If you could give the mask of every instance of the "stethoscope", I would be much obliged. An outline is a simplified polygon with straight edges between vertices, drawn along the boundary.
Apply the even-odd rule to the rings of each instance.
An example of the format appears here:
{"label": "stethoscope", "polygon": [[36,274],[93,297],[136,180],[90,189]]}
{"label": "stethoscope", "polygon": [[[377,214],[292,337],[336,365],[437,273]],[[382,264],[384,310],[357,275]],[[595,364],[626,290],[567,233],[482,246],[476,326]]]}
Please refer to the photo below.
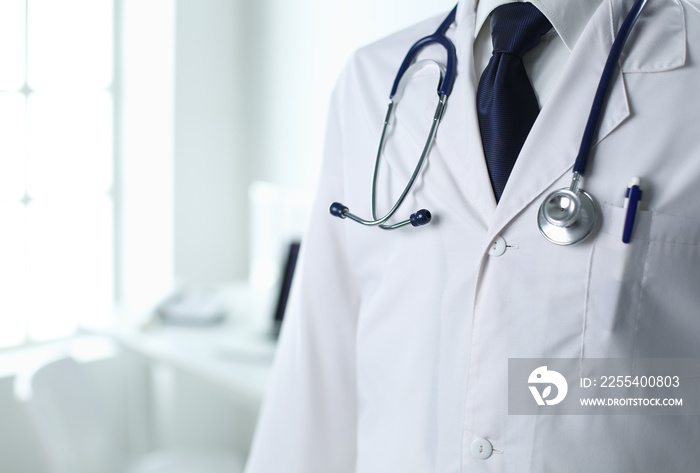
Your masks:
{"label": "stethoscope", "polygon": [[[418,210],[407,219],[391,225],[384,223],[396,213],[411,189],[422,168],[434,140],[456,77],[456,53],[454,44],[444,35],[455,19],[457,6],[449,14],[434,33],[419,40],[411,47],[400,67],[392,87],[374,167],[371,195],[371,219],[363,219],[350,212],[348,207],[336,202],[331,205],[329,213],[340,218],[348,218],[364,225],[390,230],[410,224],[415,227],[429,223],[433,217],[428,209]],[[387,128],[392,116],[395,105],[394,99],[401,80],[420,50],[433,42],[442,45],[447,53],[447,63],[438,90],[438,103],[429,133],[415,169],[403,191],[391,209],[381,219],[376,216],[376,192],[379,164],[385,141]],[[614,41],[608,56],[597,88],[574,167],[570,186],[552,192],[545,199],[538,210],[538,226],[543,236],[549,241],[558,245],[571,245],[581,241],[591,234],[597,223],[599,211],[591,195],[581,188],[581,181],[585,174],[595,135],[604,109],[604,105],[613,79],[616,66],[629,35],[647,0],[636,0],[626,17]]]}

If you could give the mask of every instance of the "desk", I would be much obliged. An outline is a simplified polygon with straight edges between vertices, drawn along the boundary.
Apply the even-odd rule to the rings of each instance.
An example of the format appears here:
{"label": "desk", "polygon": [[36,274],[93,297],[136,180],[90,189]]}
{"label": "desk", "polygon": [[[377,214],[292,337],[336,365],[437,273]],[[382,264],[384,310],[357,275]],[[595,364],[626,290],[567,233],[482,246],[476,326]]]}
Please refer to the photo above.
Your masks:
{"label": "desk", "polygon": [[275,348],[275,340],[269,335],[273,311],[274,295],[272,291],[254,290],[245,282],[226,285],[211,292],[210,297],[218,301],[225,308],[226,316],[224,321],[216,324],[188,326],[168,324],[151,315],[137,327],[133,324],[92,328],[93,332],[110,337],[123,347],[158,364],[162,364],[214,384],[256,404],[260,403],[270,376],[272,360]]}
{"label": "desk", "polygon": [[242,329],[234,324],[223,324],[200,327],[190,327],[162,325],[145,330],[125,329],[115,329],[109,333],[122,346],[153,361],[165,364],[196,377],[200,377],[254,403],[259,403],[263,397],[270,374],[275,345],[274,340],[258,332]]}
{"label": "desk", "polygon": [[[183,446],[233,447],[237,452],[246,453],[250,447],[258,414],[270,375],[275,341],[259,333],[244,330],[234,324],[223,324],[202,327],[191,327],[160,325],[144,330],[113,330],[110,335],[121,347],[137,356],[126,356],[129,396],[128,404],[130,451],[141,452],[156,448],[176,448]],[[146,378],[141,367],[147,367]]]}
{"label": "desk", "polygon": [[270,376],[276,341],[265,330],[271,320],[270,298],[252,293],[246,286],[239,286],[223,291],[222,298],[229,310],[225,322],[209,325],[187,326],[163,323],[157,317],[141,322],[142,327],[130,326],[93,327],[90,331],[108,336],[125,350],[129,392],[128,404],[130,449],[137,452],[156,447],[174,447],[186,445],[233,446],[240,452],[246,452],[249,447],[258,413]]}

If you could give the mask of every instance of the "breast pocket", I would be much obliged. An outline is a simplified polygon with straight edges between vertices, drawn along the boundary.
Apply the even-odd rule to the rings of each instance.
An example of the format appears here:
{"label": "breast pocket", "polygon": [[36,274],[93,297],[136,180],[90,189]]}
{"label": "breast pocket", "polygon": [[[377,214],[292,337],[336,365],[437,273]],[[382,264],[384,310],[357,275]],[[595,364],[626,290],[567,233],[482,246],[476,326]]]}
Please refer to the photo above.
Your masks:
{"label": "breast pocket", "polygon": [[592,248],[587,289],[584,334],[584,357],[695,357],[700,355],[700,221],[652,211],[638,211],[630,244],[622,243],[621,238],[625,216],[625,209],[606,204],[602,209],[602,224]]}

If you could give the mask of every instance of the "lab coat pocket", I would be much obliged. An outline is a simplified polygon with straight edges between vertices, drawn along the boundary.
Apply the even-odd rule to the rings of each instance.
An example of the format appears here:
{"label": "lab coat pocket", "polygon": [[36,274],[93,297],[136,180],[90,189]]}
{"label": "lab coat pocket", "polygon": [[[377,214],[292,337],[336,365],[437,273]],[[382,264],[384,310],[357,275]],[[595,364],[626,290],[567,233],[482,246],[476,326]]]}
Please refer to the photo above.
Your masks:
{"label": "lab coat pocket", "polygon": [[650,212],[638,211],[633,236],[628,244],[623,243],[621,238],[624,224],[625,210],[605,203],[601,210],[601,227],[593,242],[590,259],[588,283],[586,290],[586,305],[584,325],[583,357],[631,357],[633,353],[636,322],[642,290],[642,281],[650,241],[642,236],[648,233],[652,218]]}
{"label": "lab coat pocket", "polygon": [[637,327],[635,356],[647,358],[684,357],[692,358],[700,357],[700,220],[669,215],[664,213],[654,212],[652,216]]}
{"label": "lab coat pocket", "polygon": [[622,243],[621,237],[626,213],[623,208],[605,204],[602,209],[601,227],[592,248],[586,297],[586,310],[584,330],[583,357],[692,357],[700,355],[700,317],[698,313],[700,306],[700,221],[652,211],[638,211],[631,240],[628,244]]}

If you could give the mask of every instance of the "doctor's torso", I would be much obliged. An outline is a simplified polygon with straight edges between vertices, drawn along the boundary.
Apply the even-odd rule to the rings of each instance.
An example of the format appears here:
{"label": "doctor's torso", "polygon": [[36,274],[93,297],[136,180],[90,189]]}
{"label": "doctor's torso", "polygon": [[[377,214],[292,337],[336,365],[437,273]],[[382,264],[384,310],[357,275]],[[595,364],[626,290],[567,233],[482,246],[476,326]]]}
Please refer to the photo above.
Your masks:
{"label": "doctor's torso", "polygon": [[[361,211],[369,207],[374,161],[389,89],[404,54],[417,39],[433,32],[443,18],[432,19],[358,51],[346,68],[333,95],[325,157],[333,179],[320,183],[318,209],[311,228],[322,226],[342,240],[343,281],[353,305],[351,370],[354,374],[355,465],[341,470],[362,473],[411,472],[617,472],[698,471],[700,422],[696,416],[508,416],[508,358],[700,358],[700,95],[700,4],[692,0],[650,0],[623,53],[599,128],[584,185],[600,209],[600,225],[588,239],[574,246],[557,246],[544,239],[537,228],[537,212],[544,196],[569,184],[572,168],[607,54],[631,1],[603,0],[591,16],[558,76],[521,151],[500,202],[496,205],[484,158],[474,102],[478,80],[473,53],[475,6],[460,5],[457,21],[447,33],[458,48],[458,78],[427,162],[397,216],[403,218],[423,207],[431,210],[434,221],[424,227],[385,231],[322,215],[322,208],[337,200]],[[385,147],[377,187],[378,214],[387,211],[404,188],[418,160],[437,104],[435,67],[417,67],[407,79]],[[634,175],[642,178],[643,195],[630,243],[622,243],[625,190]],[[309,250],[304,268],[325,268],[316,290],[335,294],[334,274],[321,250]],[[477,439],[488,439],[494,451],[487,459],[476,456],[470,447]],[[444,51],[430,46],[419,56],[444,63]],[[311,243],[337,253],[336,243],[310,235]],[[302,280],[298,299],[315,297]]]}

